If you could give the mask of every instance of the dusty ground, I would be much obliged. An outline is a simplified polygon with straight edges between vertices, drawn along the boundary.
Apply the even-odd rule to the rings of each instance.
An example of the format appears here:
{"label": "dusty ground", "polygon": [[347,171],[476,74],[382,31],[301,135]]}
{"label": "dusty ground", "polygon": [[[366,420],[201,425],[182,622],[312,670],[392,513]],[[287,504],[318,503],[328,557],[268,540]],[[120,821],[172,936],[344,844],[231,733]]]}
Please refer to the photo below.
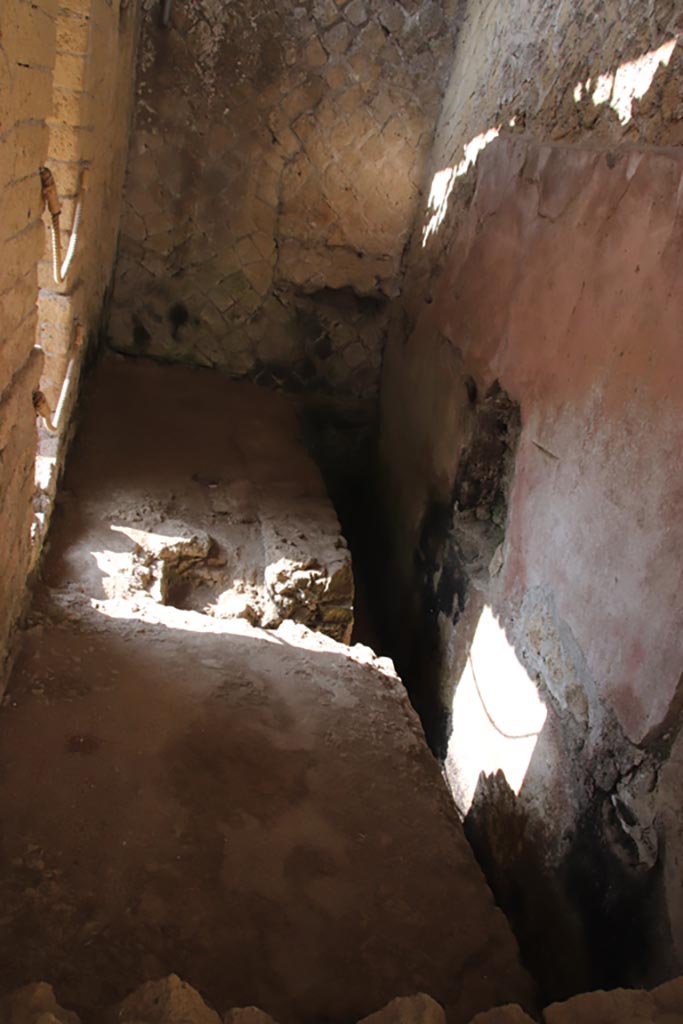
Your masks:
{"label": "dusty ground", "polygon": [[[290,621],[271,631],[215,611],[222,601],[218,585],[206,596],[206,614],[186,594],[181,609],[158,601],[157,566],[121,527],[164,535],[164,524],[182,522],[195,538],[222,528],[227,587],[237,595],[239,554],[230,548],[230,524],[244,527],[253,599],[257,602],[270,555],[251,528],[278,494],[289,540],[295,521],[313,537],[319,553],[348,558],[317,473],[296,442],[296,420],[281,399],[203,372],[111,360],[101,365],[92,385],[52,530],[50,551],[19,661],[0,714],[0,991],[38,978],[54,983],[60,1000],[94,1021],[93,1011],[121,997],[141,981],[176,971],[219,1008],[256,1003],[282,1021],[351,1022],[398,995],[423,989],[446,1005],[451,1024],[469,1019],[475,1011],[509,1001],[528,1001],[531,985],[519,966],[514,941],[475,864],[418,724],[389,663]],[[209,503],[219,491],[241,495],[256,517],[241,523],[244,502],[219,518]],[[323,567],[327,582],[340,567]]]}

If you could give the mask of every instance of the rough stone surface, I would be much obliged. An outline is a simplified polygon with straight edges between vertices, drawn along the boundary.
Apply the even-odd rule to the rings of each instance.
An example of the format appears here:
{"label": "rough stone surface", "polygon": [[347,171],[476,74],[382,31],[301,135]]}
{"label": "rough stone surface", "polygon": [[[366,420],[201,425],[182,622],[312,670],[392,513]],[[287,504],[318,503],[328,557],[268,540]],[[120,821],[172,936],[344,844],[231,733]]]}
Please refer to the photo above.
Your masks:
{"label": "rough stone surface", "polygon": [[0,1019],[5,1024],[80,1024],[78,1016],[74,1013],[63,1009],[57,1002],[52,986],[44,982],[27,985],[0,1000]]}
{"label": "rough stone surface", "polygon": [[518,1004],[510,1004],[495,1008],[476,1015],[470,1024],[533,1024],[533,1020]]}
{"label": "rough stone surface", "polygon": [[399,997],[393,1000],[380,1010],[363,1019],[359,1024],[446,1024],[446,1017],[442,1006],[429,996],[422,992],[413,996]]}
{"label": "rough stone surface", "polygon": [[[107,481],[80,500],[80,542],[68,554],[69,582],[64,598],[101,595],[101,608],[115,614],[120,602],[153,604],[206,614],[216,619],[239,618],[274,629],[285,619],[293,619],[348,643],[353,623],[353,578],[350,555],[318,471],[297,440],[299,428],[294,406],[251,384],[238,385],[213,372],[177,367],[164,374],[157,365],[112,357],[98,370],[101,415],[110,426],[112,449],[106,457],[117,470],[115,488]],[[197,409],[206,406],[206,431],[217,437],[235,435],[220,474],[213,466],[210,441],[192,433]],[[158,391],[163,379],[168,389],[150,425],[144,394]],[[89,466],[103,459],[103,451],[88,447]],[[131,450],[135,450],[134,463],[121,461]],[[135,396],[138,404],[121,399],[124,394]],[[113,382],[109,391],[103,382],[106,377]]]}
{"label": "rough stone surface", "polygon": [[[542,1015],[543,1024],[642,1024],[679,1024],[683,1019],[683,978],[676,978],[659,986],[651,991],[639,989],[619,989],[583,993],[563,1002],[554,1003],[544,1009]],[[533,1024],[533,1019],[518,1005],[511,1004],[486,1011],[474,1017],[470,1024]]]}
{"label": "rough stone surface", "polygon": [[675,1024],[683,1019],[683,978],[677,978],[658,987],[651,991],[622,989],[592,992],[581,994],[563,1003],[556,1003],[546,1008],[543,1013],[544,1024],[621,1024],[625,1022],[649,1024]]}
{"label": "rough stone surface", "polygon": [[251,1007],[234,1008],[226,1012],[223,1017],[223,1024],[278,1024],[268,1014],[256,1007],[250,1006]]}
{"label": "rough stone surface", "polygon": [[123,1024],[220,1024],[220,1016],[206,1005],[199,993],[175,974],[171,974],[166,978],[145,983],[124,999],[119,1008],[115,1018]]}
{"label": "rough stone surface", "polygon": [[[514,940],[470,852],[439,771],[393,665],[360,645],[349,647],[290,619],[272,630],[205,610],[212,593],[199,606],[165,603],[120,573],[136,545],[114,525],[140,530],[165,508],[174,538],[198,537],[192,555],[205,551],[205,539],[235,529],[213,567],[247,586],[251,569],[263,570],[263,541],[255,521],[263,494],[270,495],[272,514],[304,525],[303,511],[313,512],[312,550],[326,531],[339,540],[339,527],[310,456],[296,444],[297,421],[289,398],[204,370],[109,357],[94,377],[56,508],[44,570],[11,684],[0,709],[0,990],[9,990],[26,977],[50,977],[63,1002],[88,1020],[141,984],[176,972],[214,1008],[257,1005],[283,1024],[322,1019],[338,1024],[360,1019],[402,991],[430,991],[457,1024],[494,1003],[533,1000],[533,985],[520,965]],[[128,1011],[149,1024],[136,1001]],[[176,980],[162,992],[186,993]],[[147,1004],[159,992],[144,989]]]}
{"label": "rough stone surface", "polygon": [[136,122],[125,189],[125,209],[110,334],[116,349],[227,368],[230,372],[297,389],[325,388],[354,395],[370,395],[376,391],[385,328],[387,299],[397,292],[402,257],[418,201],[424,161],[445,82],[455,29],[454,2],[443,0],[425,6],[388,0],[343,4],[307,1],[298,5],[251,0],[237,5],[176,0],[169,29],[159,27],[156,3],[145,3],[138,69]]}
{"label": "rough stone surface", "polygon": [[[550,1004],[539,1017],[546,1024],[635,1024],[678,1024],[683,1018],[683,978],[678,977],[649,991],[638,989],[620,989],[583,993],[566,1001]],[[105,1019],[128,1024],[218,1024],[220,1018],[204,1001],[200,994],[176,975],[172,974],[165,978],[143,984],[112,1009],[105,1010]],[[23,988],[0,1001],[0,1009],[7,1024],[79,1024],[78,1016],[58,1006],[51,985],[38,983]],[[362,1019],[358,1024],[444,1024],[446,1019],[443,1008],[427,994],[419,994],[395,998],[380,1010]],[[533,1024],[534,1019],[517,1004],[510,1003],[477,1013],[468,1024]],[[272,1017],[256,1006],[229,1009],[223,1016],[222,1024],[275,1024]]]}

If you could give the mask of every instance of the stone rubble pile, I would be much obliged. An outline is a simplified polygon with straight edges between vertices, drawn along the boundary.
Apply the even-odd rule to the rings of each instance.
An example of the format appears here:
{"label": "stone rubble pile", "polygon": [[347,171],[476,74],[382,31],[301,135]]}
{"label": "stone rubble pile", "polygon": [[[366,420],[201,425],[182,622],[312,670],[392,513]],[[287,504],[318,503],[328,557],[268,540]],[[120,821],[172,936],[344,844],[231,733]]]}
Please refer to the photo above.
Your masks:
{"label": "stone rubble pile", "polygon": [[[683,976],[665,983],[649,992],[641,989],[620,989],[582,993],[563,1002],[556,1002],[544,1009],[540,1015],[543,1024],[683,1024]],[[534,1018],[525,1013],[519,1005],[511,1004],[478,1014],[469,1024],[534,1024]]]}
{"label": "stone rubble pile", "polygon": [[[683,976],[661,985],[650,992],[640,989],[621,989],[583,993],[564,1002],[551,1004],[540,1015],[541,1024],[683,1024]],[[269,1014],[254,1006],[228,1009],[221,1018],[216,1011],[208,1007],[198,992],[172,973],[167,978],[143,984],[116,1006],[105,1013],[104,1020],[110,1024],[277,1024]],[[51,985],[41,982],[25,986],[0,1000],[0,1024],[80,1024],[79,1016],[59,1006]],[[364,1018],[357,1024],[448,1024],[443,1008],[430,996],[420,993],[412,996],[396,998],[380,1010]],[[508,1004],[476,1015],[469,1024],[534,1024],[534,1019],[517,1004]]]}

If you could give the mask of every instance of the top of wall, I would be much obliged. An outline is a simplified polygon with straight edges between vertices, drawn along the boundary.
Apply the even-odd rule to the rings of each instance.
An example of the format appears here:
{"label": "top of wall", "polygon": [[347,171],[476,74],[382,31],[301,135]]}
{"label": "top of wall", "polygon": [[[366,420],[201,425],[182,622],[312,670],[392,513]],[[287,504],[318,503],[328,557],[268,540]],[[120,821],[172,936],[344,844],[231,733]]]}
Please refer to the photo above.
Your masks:
{"label": "top of wall", "polygon": [[440,262],[461,210],[472,195],[474,169],[480,154],[500,136],[513,133],[561,146],[578,144],[605,149],[621,145],[676,146],[683,144],[683,13],[673,0],[658,0],[647,5],[638,0],[599,0],[578,4],[571,0],[517,0],[504,6],[495,2],[467,3],[458,37],[457,48],[430,158],[423,199],[412,243],[409,264],[415,274],[413,291],[421,291],[428,267]]}

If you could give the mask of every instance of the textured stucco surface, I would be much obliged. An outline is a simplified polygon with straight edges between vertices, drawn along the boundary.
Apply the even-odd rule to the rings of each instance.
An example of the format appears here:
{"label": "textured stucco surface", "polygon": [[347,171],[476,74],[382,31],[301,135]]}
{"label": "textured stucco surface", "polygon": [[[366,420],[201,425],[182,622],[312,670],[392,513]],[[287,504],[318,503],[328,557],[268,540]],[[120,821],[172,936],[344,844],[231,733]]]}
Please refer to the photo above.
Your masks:
{"label": "textured stucco surface", "polygon": [[[682,93],[678,11],[674,4],[515,4],[468,4],[406,266],[405,288],[394,308],[382,379],[382,475],[392,558],[399,660],[447,766],[456,794],[463,776],[474,780],[474,799],[460,805],[476,848],[550,987],[560,994],[599,980],[667,971],[674,946],[680,947],[679,835],[668,752],[680,725],[681,621],[681,416],[680,297]],[[497,418],[497,444],[487,450],[501,477],[495,500],[462,505],[463,483],[482,494],[482,411],[498,390],[519,410],[519,436],[502,415]],[[546,711],[539,733],[532,708],[527,729],[505,730],[505,684],[521,670]],[[480,705],[481,753],[469,764],[450,735],[450,715],[466,712],[465,678]],[[499,744],[516,753],[530,740],[534,751],[521,770],[521,787],[494,773],[484,753]],[[491,615],[510,650],[498,666],[476,662],[477,630]],[[551,920],[564,922],[555,939],[539,943],[538,934]],[[625,921],[638,922],[639,942],[630,940]]]}
{"label": "textured stucco surface", "polygon": [[[492,132],[515,133],[541,141],[569,144],[580,142],[606,149],[625,143],[676,146],[683,142],[683,52],[678,41],[683,30],[683,14],[675,0],[659,0],[645,5],[638,0],[600,0],[590,4],[576,4],[568,0],[547,4],[534,0],[518,0],[503,7],[493,1],[464,4],[456,53],[430,156],[422,201],[407,263],[410,269],[403,300],[422,302],[427,277],[442,263],[444,253],[452,244],[462,208],[471,195],[476,175],[472,170],[479,147],[476,142]],[[443,203],[430,199],[434,176],[451,167],[463,171]],[[422,243],[436,212],[439,229],[430,233],[424,248]]]}
{"label": "textured stucco surface", "polygon": [[175,1],[170,27],[159,26],[157,5],[146,4],[138,66],[136,120],[126,181],[125,206],[110,335],[116,349],[217,366],[264,380],[275,378],[298,388],[331,388],[357,397],[375,392],[384,336],[386,300],[397,292],[403,250],[408,240],[453,44],[455,16],[451,0],[417,3],[412,0],[316,0],[296,5],[249,0],[241,4]]}
{"label": "textured stucco surface", "polygon": [[[452,474],[456,466],[459,428],[434,419],[431,397],[443,378],[434,351],[452,368],[456,383],[464,365],[485,390],[496,378],[521,400],[523,427],[518,449],[507,531],[507,559],[499,579],[506,600],[517,601],[535,586],[555,589],[560,616],[571,622],[598,688],[595,696],[612,706],[626,734],[636,743],[662,724],[679,681],[681,654],[680,566],[671,554],[679,544],[677,511],[683,365],[679,357],[677,285],[682,226],[677,204],[683,165],[680,154],[625,152],[612,162],[593,150],[536,146],[512,139],[498,142],[481,159],[478,184],[459,251],[451,256],[407,352],[396,355],[387,369],[388,386],[401,388],[400,408],[412,402],[413,416],[396,423],[392,444],[404,452],[400,472],[416,517],[431,483],[419,461],[424,448],[451,458],[441,471]],[[424,376],[415,395],[413,368]],[[649,623],[650,642],[643,642],[642,622]],[[420,448],[410,437],[416,429]],[[422,493],[410,482],[422,481]]]}

